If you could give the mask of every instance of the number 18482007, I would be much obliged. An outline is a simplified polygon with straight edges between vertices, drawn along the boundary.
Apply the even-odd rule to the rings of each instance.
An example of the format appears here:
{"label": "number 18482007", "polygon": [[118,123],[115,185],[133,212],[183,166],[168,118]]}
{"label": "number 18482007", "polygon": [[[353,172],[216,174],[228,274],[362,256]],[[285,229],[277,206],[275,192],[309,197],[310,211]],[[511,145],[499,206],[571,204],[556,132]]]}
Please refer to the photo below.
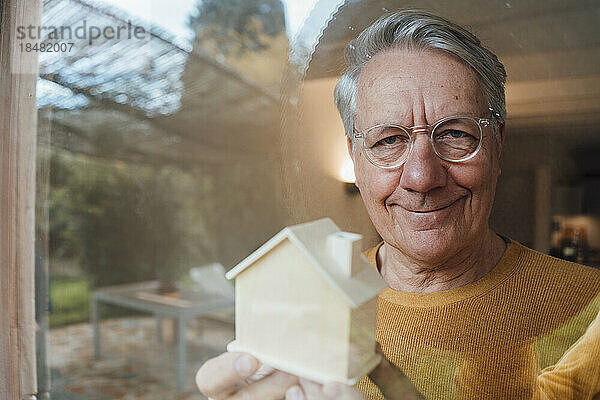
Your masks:
{"label": "number 18482007", "polygon": [[73,42],[53,43],[48,43],[44,42],[38,43],[19,43],[20,48],[21,52],[49,52],[47,53],[56,52],[70,52],[72,49],[74,44]]}

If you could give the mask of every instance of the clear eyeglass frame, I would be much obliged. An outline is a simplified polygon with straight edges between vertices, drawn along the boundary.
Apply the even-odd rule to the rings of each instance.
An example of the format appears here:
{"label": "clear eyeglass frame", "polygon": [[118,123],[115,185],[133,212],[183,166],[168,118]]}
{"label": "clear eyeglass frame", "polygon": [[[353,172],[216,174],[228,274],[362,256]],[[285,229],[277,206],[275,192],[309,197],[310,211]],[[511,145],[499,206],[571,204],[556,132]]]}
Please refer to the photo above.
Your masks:
{"label": "clear eyeglass frame", "polygon": [[[412,127],[407,127],[397,124],[390,123],[378,124],[358,132],[354,128],[353,137],[355,142],[359,138],[363,150],[367,150],[364,143],[366,134],[372,130],[384,126],[389,126],[401,129],[407,133],[410,138],[409,148],[405,153],[405,157],[400,157],[396,162],[390,165],[384,165],[380,164],[369,156],[369,151],[363,151],[368,161],[374,166],[385,169],[392,169],[403,165],[410,155],[412,150],[415,138],[415,133],[428,134],[429,142],[436,155],[441,159],[445,161],[457,163],[466,161],[476,156],[482,146],[484,138],[483,131],[486,127],[492,124],[494,120],[501,121],[501,115],[491,108],[488,109],[491,113],[491,118],[478,118],[466,115],[454,115],[445,117],[431,124],[423,125],[416,125]],[[468,119],[476,123],[479,129],[480,137],[479,143],[474,151],[466,156],[458,159],[450,159],[440,154],[436,148],[433,141],[433,133],[437,127],[446,122],[456,118],[461,118]]]}

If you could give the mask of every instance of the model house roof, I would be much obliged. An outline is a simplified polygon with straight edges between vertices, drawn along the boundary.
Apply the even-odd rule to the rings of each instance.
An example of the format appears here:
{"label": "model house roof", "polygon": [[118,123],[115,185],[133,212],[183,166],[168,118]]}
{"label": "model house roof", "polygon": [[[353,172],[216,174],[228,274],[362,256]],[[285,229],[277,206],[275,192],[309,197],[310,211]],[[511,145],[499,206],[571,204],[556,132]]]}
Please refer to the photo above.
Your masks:
{"label": "model house roof", "polygon": [[[353,261],[362,264],[357,266],[358,273],[350,277],[345,274],[339,264],[327,249],[327,238],[332,234],[341,233],[341,231],[329,217],[317,221],[286,227],[227,273],[226,278],[232,279],[252,265],[285,239],[287,239],[301,250],[307,259],[332,287],[353,307],[358,307],[375,296],[387,286],[376,269],[361,255]],[[358,237],[361,235],[349,234]]]}

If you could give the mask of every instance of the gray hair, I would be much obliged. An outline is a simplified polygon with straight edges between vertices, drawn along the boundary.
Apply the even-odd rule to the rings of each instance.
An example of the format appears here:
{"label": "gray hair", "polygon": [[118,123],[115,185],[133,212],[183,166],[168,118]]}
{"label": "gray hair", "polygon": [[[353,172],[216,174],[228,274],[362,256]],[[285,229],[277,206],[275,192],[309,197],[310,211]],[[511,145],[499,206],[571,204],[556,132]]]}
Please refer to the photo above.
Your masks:
{"label": "gray hair", "polygon": [[488,106],[497,113],[497,117],[502,118],[506,117],[505,94],[504,86],[506,79],[505,68],[494,53],[482,46],[480,40],[470,32],[460,26],[429,12],[414,10],[405,10],[382,16],[362,32],[347,46],[346,55],[347,68],[339,80],[334,91],[334,99],[344,124],[346,135],[352,138],[356,113],[356,98],[360,73],[369,60],[379,52],[396,48],[404,48],[409,50],[430,49],[439,49],[454,55],[464,63],[472,68],[479,78]]}

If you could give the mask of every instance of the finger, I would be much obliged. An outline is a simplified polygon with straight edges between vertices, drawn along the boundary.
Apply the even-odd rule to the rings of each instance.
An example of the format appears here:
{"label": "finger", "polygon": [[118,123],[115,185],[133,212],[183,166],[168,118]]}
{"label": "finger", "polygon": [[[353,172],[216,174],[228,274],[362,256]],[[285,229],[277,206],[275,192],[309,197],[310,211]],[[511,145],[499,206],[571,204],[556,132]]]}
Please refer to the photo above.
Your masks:
{"label": "finger", "polygon": [[196,384],[201,393],[208,397],[218,400],[234,392],[244,380],[249,377],[258,369],[259,363],[257,359],[247,354],[243,353],[228,352],[207,361],[198,371],[196,375]]}
{"label": "finger", "polygon": [[299,385],[294,385],[287,390],[285,396],[285,400],[307,400],[302,389]]}
{"label": "finger", "polygon": [[424,400],[424,398],[418,391],[414,385],[406,375],[397,367],[391,363],[383,356],[380,364],[369,374],[369,378],[378,386],[386,400]]}
{"label": "finger", "polygon": [[352,386],[348,386],[340,383],[327,383],[322,386],[322,391],[324,394],[326,399],[339,400],[364,400],[362,393]]}
{"label": "finger", "polygon": [[300,378],[300,384],[305,394],[307,400],[364,400],[364,398],[360,392],[352,386],[348,386],[340,383],[327,383],[322,385],[305,379]]}
{"label": "finger", "polygon": [[262,379],[271,374],[276,370],[272,367],[262,364],[254,374],[245,380],[245,382],[249,384]]}
{"label": "finger", "polygon": [[245,387],[239,390],[226,399],[231,400],[247,400],[251,399],[264,400],[279,400],[285,397],[286,393],[289,388],[298,384],[298,377],[280,371],[276,371],[268,376]]}
{"label": "finger", "polygon": [[299,382],[301,387],[306,396],[307,400],[322,400],[326,399],[323,394],[321,389],[321,385],[309,380],[300,377]]}

